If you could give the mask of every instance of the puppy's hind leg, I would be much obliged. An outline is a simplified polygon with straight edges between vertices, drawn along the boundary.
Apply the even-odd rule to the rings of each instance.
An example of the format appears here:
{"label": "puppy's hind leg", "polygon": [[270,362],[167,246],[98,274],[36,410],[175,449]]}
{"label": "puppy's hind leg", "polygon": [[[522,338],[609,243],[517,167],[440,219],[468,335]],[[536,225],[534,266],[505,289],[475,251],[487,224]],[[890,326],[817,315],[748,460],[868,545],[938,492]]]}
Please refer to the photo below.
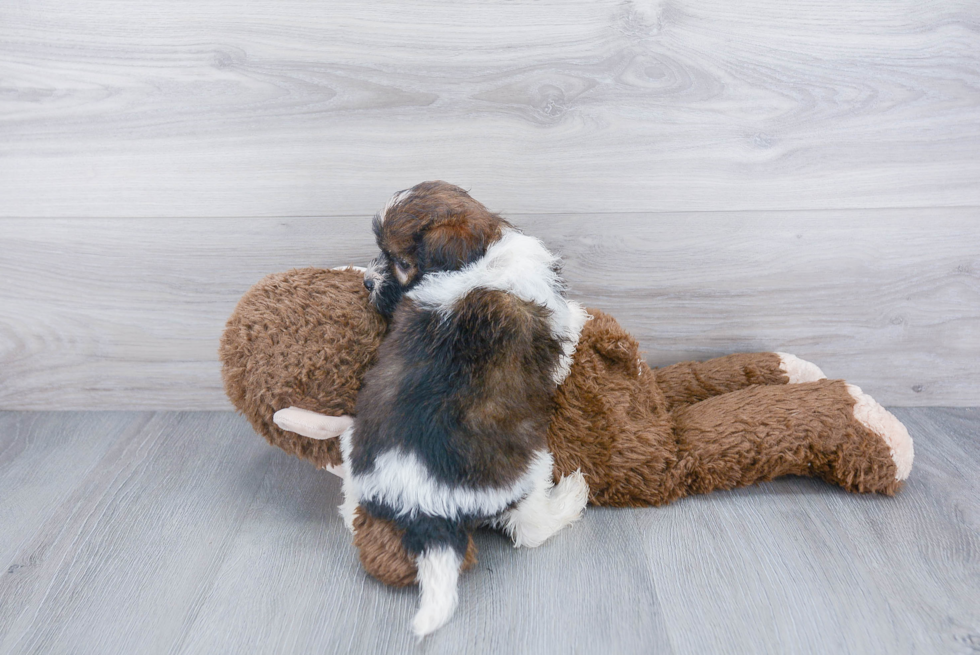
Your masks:
{"label": "puppy's hind leg", "polygon": [[550,466],[546,474],[535,481],[534,489],[513,508],[503,513],[493,521],[494,527],[503,529],[512,539],[515,547],[537,547],[563,528],[579,519],[588,501],[589,489],[582,473],[578,470],[562,479],[556,486],[552,484]]}

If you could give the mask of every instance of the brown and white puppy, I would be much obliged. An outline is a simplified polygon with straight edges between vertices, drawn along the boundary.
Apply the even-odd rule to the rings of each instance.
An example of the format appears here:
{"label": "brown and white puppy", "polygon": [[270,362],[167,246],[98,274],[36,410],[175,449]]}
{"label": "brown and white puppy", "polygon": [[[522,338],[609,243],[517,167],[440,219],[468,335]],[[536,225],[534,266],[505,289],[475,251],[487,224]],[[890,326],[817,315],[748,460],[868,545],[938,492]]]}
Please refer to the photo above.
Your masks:
{"label": "brown and white puppy", "polygon": [[589,491],[580,473],[552,485],[553,458],[547,449],[546,434],[554,391],[568,373],[572,355],[587,314],[580,305],[566,299],[559,260],[536,239],[523,234],[457,187],[443,182],[427,182],[395,194],[373,221],[380,253],[365,272],[365,285],[376,308],[391,318],[390,329],[359,394],[354,425],[340,437],[346,470],[342,511],[350,527],[355,507],[396,523],[404,532],[403,545],[417,560],[422,602],[412,628],[420,638],[441,626],[451,617],[456,605],[456,583],[471,529],[486,522],[504,529],[517,545],[536,546],[581,515]]}

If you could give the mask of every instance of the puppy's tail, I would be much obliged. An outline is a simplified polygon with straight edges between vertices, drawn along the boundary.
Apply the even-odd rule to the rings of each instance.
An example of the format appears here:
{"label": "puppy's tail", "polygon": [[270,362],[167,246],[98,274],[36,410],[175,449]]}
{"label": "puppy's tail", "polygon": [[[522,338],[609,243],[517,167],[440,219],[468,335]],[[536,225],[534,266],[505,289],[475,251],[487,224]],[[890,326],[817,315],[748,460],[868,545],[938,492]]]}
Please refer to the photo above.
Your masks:
{"label": "puppy's tail", "polygon": [[453,547],[435,546],[426,550],[417,560],[417,578],[420,585],[420,607],[413,621],[413,631],[420,640],[442,626],[451,618],[456,608],[458,600],[457,581],[462,560]]}
{"label": "puppy's tail", "polygon": [[420,639],[441,627],[452,617],[458,602],[457,583],[469,540],[463,524],[445,519],[419,516],[410,523],[403,538],[403,542],[409,552],[417,553],[417,579],[420,585],[420,607],[413,621],[413,632]]}

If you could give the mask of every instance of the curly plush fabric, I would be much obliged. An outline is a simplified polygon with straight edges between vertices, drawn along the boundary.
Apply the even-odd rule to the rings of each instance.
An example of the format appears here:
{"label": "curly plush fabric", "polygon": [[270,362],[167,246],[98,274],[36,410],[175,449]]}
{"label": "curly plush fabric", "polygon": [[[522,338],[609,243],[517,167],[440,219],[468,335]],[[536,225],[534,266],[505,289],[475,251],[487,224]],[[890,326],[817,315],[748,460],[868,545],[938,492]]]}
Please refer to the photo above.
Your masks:
{"label": "curly plush fabric", "polygon": [[240,301],[228,321],[220,343],[219,354],[226,393],[238,410],[246,416],[255,430],[272,444],[319,467],[340,465],[341,457],[338,439],[316,440],[280,430],[271,418],[277,410],[291,406],[336,416],[353,414],[357,394],[364,374],[370,365],[387,328],[386,322],[368,303],[362,276],[354,271],[305,268],[267,276],[249,290]]}
{"label": "curly plush fabric", "polygon": [[736,354],[703,362],[688,362],[653,370],[641,360],[638,344],[612,317],[591,309],[594,318],[583,331],[569,379],[557,390],[556,407],[549,430],[549,445],[554,455],[556,480],[580,468],[590,488],[590,500],[594,505],[625,506],[661,505],[691,494],[744,486],[789,474],[817,476],[852,491],[893,494],[901,484],[896,478],[896,467],[885,441],[854,419],[854,400],[843,381],[824,380],[802,384],[789,384],[775,353]]}

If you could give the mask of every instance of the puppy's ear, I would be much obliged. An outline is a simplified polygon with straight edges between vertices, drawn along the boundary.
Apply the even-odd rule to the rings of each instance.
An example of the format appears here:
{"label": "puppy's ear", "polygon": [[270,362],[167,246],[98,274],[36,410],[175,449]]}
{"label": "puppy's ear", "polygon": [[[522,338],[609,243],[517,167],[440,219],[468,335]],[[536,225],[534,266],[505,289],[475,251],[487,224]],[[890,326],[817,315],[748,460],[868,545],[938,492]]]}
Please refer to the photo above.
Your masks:
{"label": "puppy's ear", "polygon": [[500,237],[500,228],[495,221],[470,221],[461,219],[444,222],[428,229],[423,236],[419,256],[419,264],[422,272],[458,270],[483,256],[491,243]]}

